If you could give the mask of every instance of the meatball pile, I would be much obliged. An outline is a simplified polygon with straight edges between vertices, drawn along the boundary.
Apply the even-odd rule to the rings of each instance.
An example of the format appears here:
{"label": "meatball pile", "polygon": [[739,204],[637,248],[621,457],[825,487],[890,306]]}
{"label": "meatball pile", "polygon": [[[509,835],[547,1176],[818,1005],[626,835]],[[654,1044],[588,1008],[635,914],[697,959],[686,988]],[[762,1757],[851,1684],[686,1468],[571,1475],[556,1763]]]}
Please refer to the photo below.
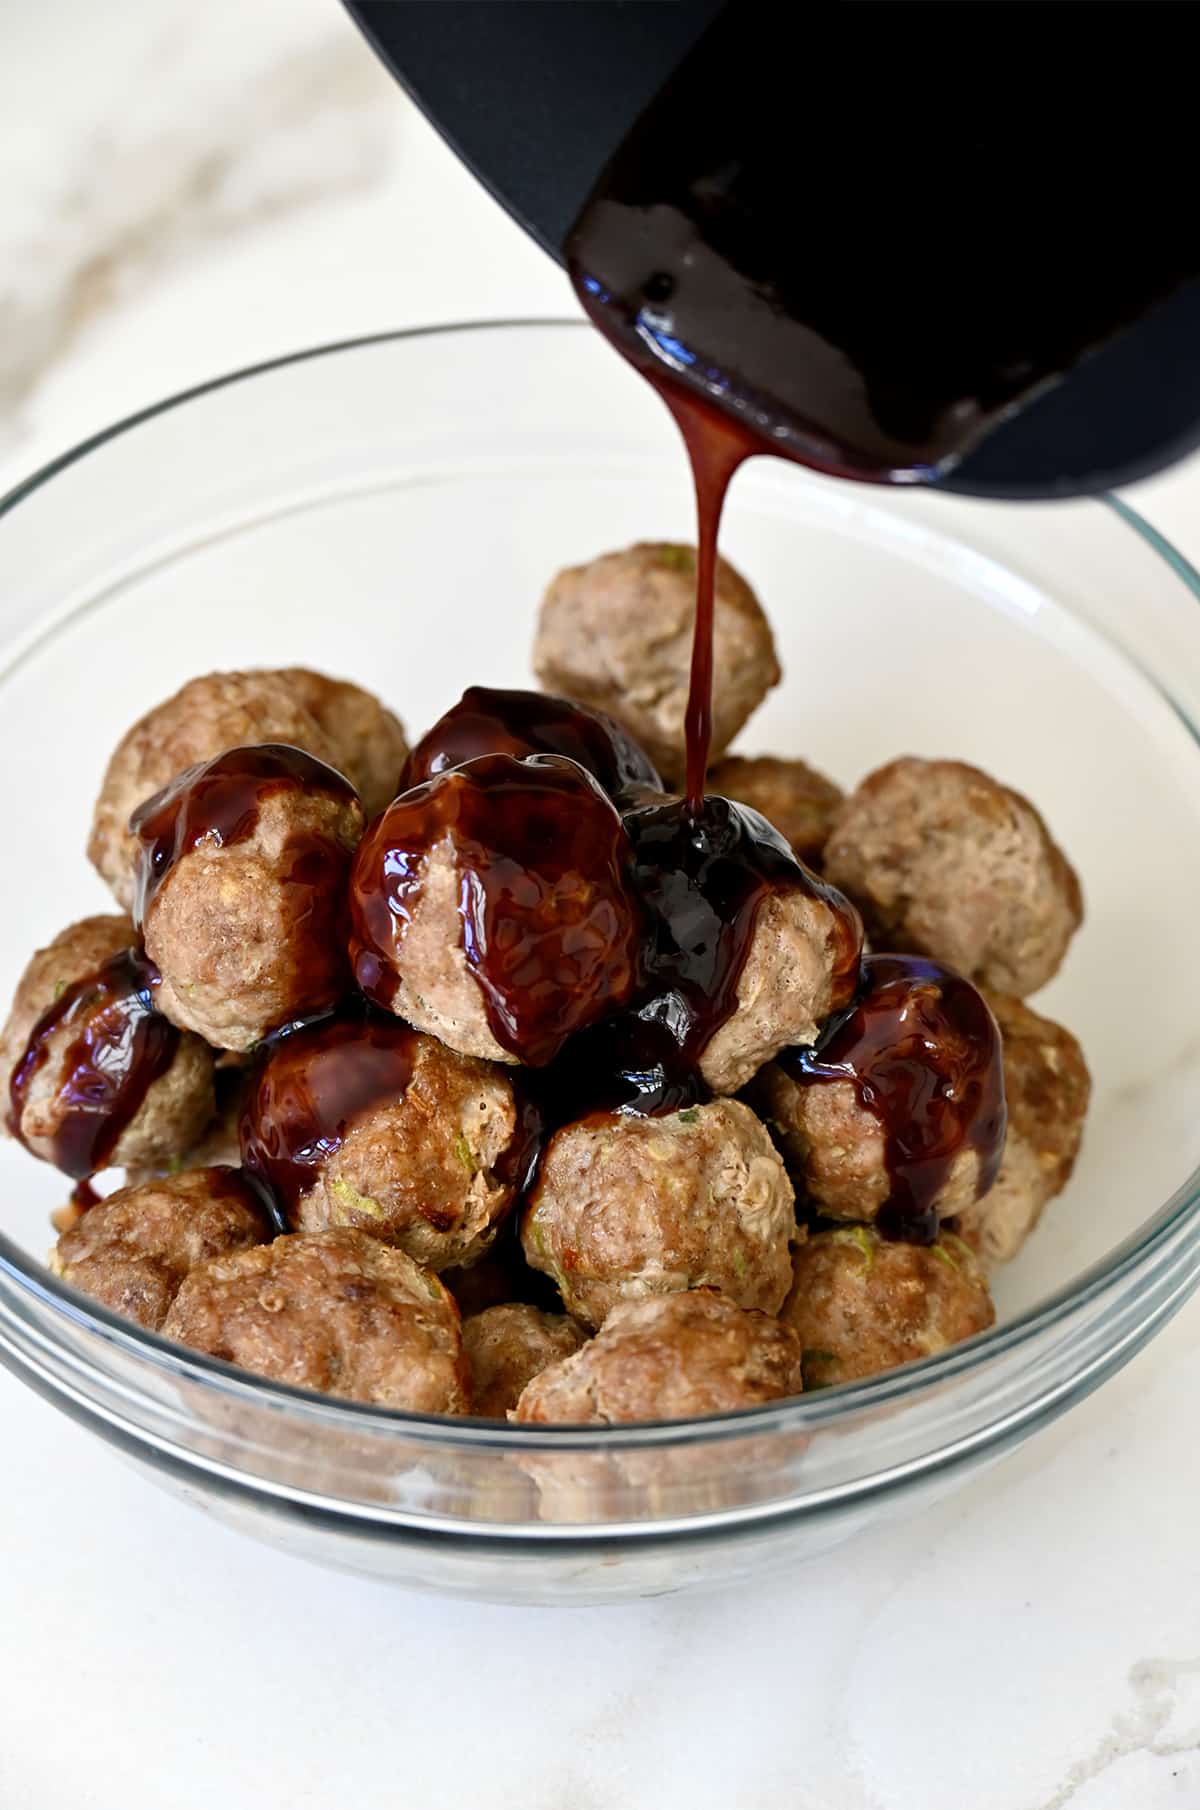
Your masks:
{"label": "meatball pile", "polygon": [[71,924],[30,959],[0,1038],[9,1132],[75,1184],[50,1264],[65,1281],[144,1329],[282,1383],[408,1412],[595,1425],[720,1414],[863,1378],[945,1349],[992,1323],[988,1267],[1013,1257],[1072,1172],[1088,1103],[1089,1075],[1076,1039],[1025,1002],[1057,969],[1083,913],[1078,879],[1032,804],[958,761],[894,760],[847,793],[804,761],[727,750],[780,673],[770,628],[753,590],[725,561],[717,579],[713,762],[702,806],[679,797],[694,601],[694,550],[651,542],[561,572],[544,595],[533,654],[541,691],[471,687],[410,749],[397,718],[361,687],[297,667],[197,677],[128,730],[104,772],[87,851],[119,909]]}

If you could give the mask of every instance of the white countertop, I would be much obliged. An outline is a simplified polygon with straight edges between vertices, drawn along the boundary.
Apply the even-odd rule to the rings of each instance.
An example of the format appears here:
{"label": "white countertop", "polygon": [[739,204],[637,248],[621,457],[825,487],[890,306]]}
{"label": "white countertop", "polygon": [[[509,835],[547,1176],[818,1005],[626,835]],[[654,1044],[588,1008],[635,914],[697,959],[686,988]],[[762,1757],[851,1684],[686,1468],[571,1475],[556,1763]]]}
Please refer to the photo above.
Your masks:
{"label": "white countertop", "polygon": [[[92,1438],[0,1372],[7,1461],[0,1484],[0,1810],[466,1810],[1017,1810],[1191,1810],[1200,1804],[1200,1462],[1191,1434],[1200,1382],[1200,1301],[1102,1392],[942,1507],[809,1566],[730,1595],[559,1613],[482,1607],[394,1592],[318,1570],[251,1544],[151,1487]],[[47,0],[0,17],[0,487],[107,421],[223,370],[311,344],[429,320],[573,311],[563,276],[486,199],[393,89],[330,0],[120,0]],[[1200,561],[1200,464],[1140,488],[1137,506]]]}

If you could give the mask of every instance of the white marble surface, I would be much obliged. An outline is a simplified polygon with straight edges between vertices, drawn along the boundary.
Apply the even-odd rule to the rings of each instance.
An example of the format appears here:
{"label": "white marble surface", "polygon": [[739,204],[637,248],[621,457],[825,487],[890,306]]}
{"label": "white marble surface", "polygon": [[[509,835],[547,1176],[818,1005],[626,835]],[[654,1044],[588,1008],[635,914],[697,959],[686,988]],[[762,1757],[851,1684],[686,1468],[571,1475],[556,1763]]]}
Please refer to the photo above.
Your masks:
{"label": "white marble surface", "polygon": [[[1200,1805],[1200,1554],[1194,1530],[1200,1471],[1190,1430],[1200,1381],[1200,1304],[1194,1304],[1111,1385],[1011,1460],[925,1519],[739,1595],[556,1614],[470,1606],[385,1592],[260,1550],[155,1491],[70,1423],[0,1374],[6,1457],[0,1476],[0,1810],[324,1810],[459,1810],[766,1810],[1180,1810]],[[570,310],[562,277],[480,194],[371,62],[332,0],[45,1],[0,14],[0,486],[113,417],[228,368],[310,343],[426,320]],[[1188,552],[1200,559],[1200,466],[1143,486],[1134,500]]]}

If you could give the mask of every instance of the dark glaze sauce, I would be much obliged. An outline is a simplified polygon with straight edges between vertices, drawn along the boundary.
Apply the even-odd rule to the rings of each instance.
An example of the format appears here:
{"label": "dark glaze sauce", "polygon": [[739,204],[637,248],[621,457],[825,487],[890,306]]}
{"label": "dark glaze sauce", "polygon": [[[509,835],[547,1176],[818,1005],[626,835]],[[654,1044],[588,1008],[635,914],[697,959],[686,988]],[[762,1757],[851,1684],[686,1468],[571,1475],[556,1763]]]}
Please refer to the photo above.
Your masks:
{"label": "dark glaze sauce", "polygon": [[697,506],[697,599],[691,658],[689,692],[685,716],[686,796],[694,814],[699,814],[705,793],[705,781],[711,753],[715,594],[719,528],[729,484],[738,468],[756,448],[735,423],[727,422],[711,409],[680,392],[656,384],[679,428],[690,461]]}
{"label": "dark glaze sauce", "polygon": [[[69,1031],[72,1038],[59,1060],[62,1077],[57,1093],[63,1113],[50,1160],[67,1175],[81,1181],[106,1167],[122,1134],[142,1104],[152,1083],[170,1068],[181,1033],[154,1009],[153,993],[160,980],[156,968],[136,948],[115,955],[94,972],[66,988],[38,1019],[10,1081],[9,1129],[20,1139],[20,1125],[30,1088],[49,1058],[51,1040],[59,1031]],[[76,1200],[80,1208],[94,1203],[90,1192]]]}
{"label": "dark glaze sauce", "polygon": [[356,979],[363,992],[387,1008],[394,994],[394,959],[423,886],[426,857],[445,838],[451,838],[457,867],[463,952],[483,996],[490,1028],[500,1046],[535,1068],[551,1061],[573,1033],[625,1005],[634,990],[637,972],[638,910],[629,882],[629,845],[617,812],[595,783],[575,764],[551,755],[519,760],[499,753],[450,770],[400,796],[367,832],[356,856],[351,880],[352,954]]}
{"label": "dark glaze sauce", "polygon": [[662,781],[648,756],[628,733],[607,716],[563,698],[531,691],[471,686],[412,749],[401,779],[401,791],[484,755],[498,753],[520,758],[536,754],[556,754],[574,761],[593,776],[612,798],[639,786],[662,791]]}
{"label": "dark glaze sauce", "polygon": [[960,1152],[973,1149],[980,1165],[977,1198],[990,1188],[998,1172],[1005,1142],[1006,1109],[1000,1035],[986,1003],[972,984],[937,964],[914,956],[875,955],[864,958],[858,996],[847,1010],[831,1019],[815,1046],[788,1050],[776,1060],[802,1086],[850,1080],[864,1109],[878,1119],[883,1130],[891,1193],[877,1215],[877,1229],[887,1238],[927,1244],[935,1241],[940,1226],[934,1202]]}
{"label": "dark glaze sauce", "polygon": [[[204,842],[225,848],[248,840],[256,830],[262,805],[270,798],[286,792],[318,793],[348,807],[358,801],[353,786],[332,767],[301,750],[285,744],[266,744],[230,749],[211,760],[186,769],[133,813],[129,827],[139,843],[134,918],[140,928],[160,889],[181,858]],[[349,857],[327,838],[296,837],[295,861],[288,880],[308,888],[321,882],[333,857],[343,862]]]}
{"label": "dark glaze sauce", "polygon": [[629,1010],[609,1018],[574,1037],[556,1061],[535,1078],[535,1093],[546,1134],[566,1123],[596,1113],[619,1113],[640,1116],[662,1116],[705,1102],[711,1097],[688,1051],[669,1025],[653,1014],[659,1001],[651,1001],[645,1010]]}

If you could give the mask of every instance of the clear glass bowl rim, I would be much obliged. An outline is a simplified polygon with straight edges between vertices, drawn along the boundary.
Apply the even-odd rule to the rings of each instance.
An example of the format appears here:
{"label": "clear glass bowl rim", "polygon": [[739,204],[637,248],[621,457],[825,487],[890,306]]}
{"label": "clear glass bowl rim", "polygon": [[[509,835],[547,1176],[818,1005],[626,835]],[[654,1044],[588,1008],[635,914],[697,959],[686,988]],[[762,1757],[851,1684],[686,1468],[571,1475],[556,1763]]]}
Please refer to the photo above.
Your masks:
{"label": "clear glass bowl rim", "polygon": [[[377,1434],[390,1425],[407,1438],[516,1453],[540,1447],[643,1451],[775,1431],[811,1432],[853,1411],[897,1406],[936,1383],[946,1383],[994,1357],[1010,1355],[1058,1326],[1102,1294],[1134,1281],[1184,1229],[1200,1219],[1200,1166],[1154,1215],[1103,1259],[1025,1313],[946,1352],[905,1365],[895,1372],[799,1397],[782,1404],[687,1421],[646,1422],[627,1427],[556,1426],[543,1431],[473,1418],[418,1414],[348,1402],[247,1373],[223,1361],[194,1354],[128,1322],[65,1283],[0,1232],[0,1273],[42,1306],[100,1336],[130,1358],[203,1387],[256,1401],[275,1400],[295,1414],[352,1430],[356,1424]],[[168,396],[98,431],[39,468],[0,499],[0,521],[35,492],[109,442],[198,398],[308,361],[333,358],[371,346],[464,334],[546,331],[595,332],[583,319],[523,317],[452,322],[360,336],[299,350],[232,371]],[[1127,525],[1200,602],[1200,572],[1126,501],[1107,492],[1093,498]],[[1174,698],[1164,694],[1198,744],[1200,728]]]}

